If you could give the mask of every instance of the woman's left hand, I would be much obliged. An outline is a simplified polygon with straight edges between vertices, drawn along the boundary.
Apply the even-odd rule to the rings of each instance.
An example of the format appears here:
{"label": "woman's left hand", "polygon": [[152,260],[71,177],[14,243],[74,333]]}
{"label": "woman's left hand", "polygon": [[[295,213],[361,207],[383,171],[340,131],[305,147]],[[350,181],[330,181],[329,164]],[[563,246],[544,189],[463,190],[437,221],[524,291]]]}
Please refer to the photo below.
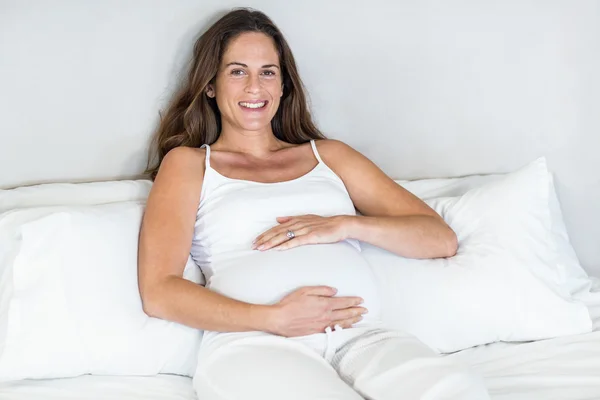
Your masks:
{"label": "woman's left hand", "polygon": [[[253,243],[253,248],[262,251],[271,249],[278,250],[284,250],[308,244],[336,243],[348,238],[348,226],[352,217],[344,215],[329,217],[323,217],[316,215],[303,215],[305,216],[283,217],[277,217],[278,225],[268,230],[257,237]],[[288,232],[294,233],[292,238],[288,237]]]}

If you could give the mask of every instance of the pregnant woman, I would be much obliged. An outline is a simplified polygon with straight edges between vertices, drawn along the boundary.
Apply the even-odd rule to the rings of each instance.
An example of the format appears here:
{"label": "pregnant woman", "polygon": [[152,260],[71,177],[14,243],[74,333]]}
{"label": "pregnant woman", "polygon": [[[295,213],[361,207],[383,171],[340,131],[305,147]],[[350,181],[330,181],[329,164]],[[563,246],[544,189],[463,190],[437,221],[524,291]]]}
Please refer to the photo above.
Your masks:
{"label": "pregnant woman", "polygon": [[[139,254],[139,284],[145,312],[152,316],[182,323],[205,331],[193,384],[201,400],[268,399],[442,399],[483,400],[489,398],[481,381],[465,368],[440,357],[408,333],[385,329],[381,322],[379,298],[374,276],[360,252],[361,240],[410,258],[451,257],[457,250],[456,235],[432,209],[394,182],[365,157],[340,141],[326,140],[312,122],[292,52],[280,31],[267,16],[255,10],[237,9],[223,16],[196,41],[188,78],[162,118],[156,137],[157,165],[149,170],[154,181],[141,228]],[[205,288],[181,278],[190,253],[206,278]]]}

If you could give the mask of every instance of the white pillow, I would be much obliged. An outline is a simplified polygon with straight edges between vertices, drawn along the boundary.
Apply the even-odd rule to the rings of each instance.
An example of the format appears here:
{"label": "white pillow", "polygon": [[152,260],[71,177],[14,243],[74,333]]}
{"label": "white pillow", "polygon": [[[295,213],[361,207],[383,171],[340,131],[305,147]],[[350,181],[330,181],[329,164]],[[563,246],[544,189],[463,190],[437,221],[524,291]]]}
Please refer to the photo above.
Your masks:
{"label": "white pillow", "polygon": [[526,341],[587,332],[591,331],[592,325],[587,309],[583,303],[573,300],[556,265],[558,255],[552,233],[549,209],[549,176],[543,158],[514,173],[506,175],[457,197],[445,197],[426,200],[437,212],[441,214],[459,236],[459,250],[457,255],[446,259],[424,260],[406,259],[376,247],[364,244],[363,253],[372,266],[382,286],[384,320],[390,327],[410,332],[432,347],[442,352],[451,352],[482,344],[500,341]]}
{"label": "white pillow", "polygon": [[0,189],[0,213],[15,209],[22,208],[48,206],[83,205],[101,204],[124,201],[137,201],[146,199],[153,183],[149,180],[122,180],[120,181],[92,182],[88,183],[52,183],[20,187],[12,189]]}
{"label": "white pillow", "polygon": [[[14,286],[8,300],[8,312],[0,312],[0,321],[7,327],[4,338],[0,330],[0,380],[7,380],[66,377],[84,374],[120,375],[153,375],[159,373],[169,373],[192,376],[196,363],[202,332],[176,323],[149,317],[143,312],[137,284],[137,250],[139,230],[144,208],[142,202],[123,202],[105,205],[59,208],[50,213],[48,208],[12,211],[13,220],[34,218],[18,227],[23,239],[10,269]],[[199,283],[201,279],[200,270],[189,257],[184,274],[185,279]]]}
{"label": "white pillow", "polygon": [[[549,186],[548,191],[548,203],[552,227],[551,229],[558,256],[554,266],[561,275],[562,286],[572,294],[578,298],[589,292],[591,285],[589,277],[582,267],[570,242],[556,191],[552,174],[548,173]],[[500,179],[506,175],[497,174],[493,175],[475,175],[457,178],[428,179],[412,181],[397,180],[396,182],[423,200],[432,199],[438,197],[461,196],[470,190]]]}
{"label": "white pillow", "polygon": [[[20,244],[20,225],[71,205],[89,205],[128,201],[144,201],[147,197],[152,185],[151,180],[121,180],[113,181],[82,183],[51,183],[20,187],[12,189],[0,189],[0,315],[5,315],[8,311],[8,304],[12,291],[12,263]],[[5,337],[6,331],[5,320],[0,319],[0,338]],[[33,208],[27,212],[22,212],[21,208]]]}

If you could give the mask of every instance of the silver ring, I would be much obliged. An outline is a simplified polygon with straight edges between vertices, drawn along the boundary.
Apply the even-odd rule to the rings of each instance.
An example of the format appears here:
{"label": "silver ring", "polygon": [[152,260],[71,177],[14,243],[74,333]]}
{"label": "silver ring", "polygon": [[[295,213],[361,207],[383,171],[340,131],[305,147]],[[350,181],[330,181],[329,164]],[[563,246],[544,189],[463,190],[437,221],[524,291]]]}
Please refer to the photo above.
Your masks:
{"label": "silver ring", "polygon": [[289,230],[288,229],[286,236],[290,239],[296,238],[295,237],[295,233],[293,231]]}

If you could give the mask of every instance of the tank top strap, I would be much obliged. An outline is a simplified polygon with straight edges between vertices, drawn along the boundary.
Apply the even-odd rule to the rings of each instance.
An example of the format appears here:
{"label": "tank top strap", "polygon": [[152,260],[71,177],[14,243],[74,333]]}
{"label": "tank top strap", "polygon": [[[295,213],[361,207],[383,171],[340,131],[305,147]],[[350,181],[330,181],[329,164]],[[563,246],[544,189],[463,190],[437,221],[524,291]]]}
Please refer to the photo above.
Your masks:
{"label": "tank top strap", "polygon": [[320,163],[324,164],[324,163],[319,154],[317,150],[316,144],[314,139],[313,139],[310,141],[313,152],[316,158],[319,162]]}
{"label": "tank top strap", "polygon": [[210,146],[207,144],[205,144],[200,147],[202,148],[206,148],[205,165],[207,169],[210,168]]}

